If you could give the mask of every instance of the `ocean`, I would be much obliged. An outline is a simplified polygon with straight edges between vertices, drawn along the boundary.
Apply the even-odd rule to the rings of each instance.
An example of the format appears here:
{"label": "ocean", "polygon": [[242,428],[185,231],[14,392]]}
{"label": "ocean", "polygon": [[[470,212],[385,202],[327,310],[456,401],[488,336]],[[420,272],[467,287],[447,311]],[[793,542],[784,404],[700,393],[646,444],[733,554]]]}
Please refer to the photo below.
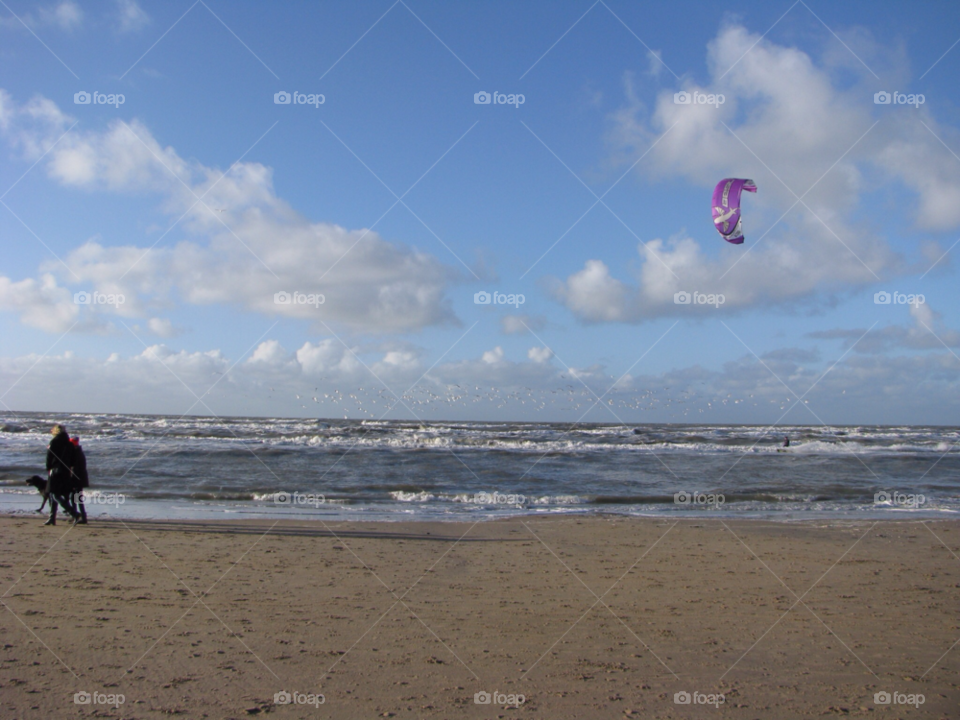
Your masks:
{"label": "ocean", "polygon": [[[832,518],[948,517],[960,513],[960,428],[924,426],[779,426],[671,424],[622,425],[527,422],[442,422],[329,420],[241,417],[228,418],[98,414],[7,413],[0,420],[0,513],[33,514],[40,496],[23,481],[43,471],[50,426],[59,421],[80,438],[87,455],[91,486],[86,503],[90,516],[193,519],[274,517],[331,520],[463,520],[525,515],[592,513],[679,517],[754,517],[781,520]],[[792,442],[786,451],[780,448],[784,435]]]}

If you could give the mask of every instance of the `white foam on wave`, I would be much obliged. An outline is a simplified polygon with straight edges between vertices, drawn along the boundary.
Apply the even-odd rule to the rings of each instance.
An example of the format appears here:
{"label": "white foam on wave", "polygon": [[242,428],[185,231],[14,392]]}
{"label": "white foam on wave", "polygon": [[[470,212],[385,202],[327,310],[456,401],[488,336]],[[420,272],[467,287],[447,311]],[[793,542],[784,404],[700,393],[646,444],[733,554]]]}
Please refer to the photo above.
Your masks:
{"label": "white foam on wave", "polygon": [[425,491],[418,492],[398,491],[392,491],[388,494],[395,500],[402,502],[428,502],[437,498],[435,495]]}
{"label": "white foam on wave", "polygon": [[575,505],[583,503],[583,499],[576,495],[560,495],[552,496],[546,495],[538,498],[534,498],[531,504],[536,505]]}

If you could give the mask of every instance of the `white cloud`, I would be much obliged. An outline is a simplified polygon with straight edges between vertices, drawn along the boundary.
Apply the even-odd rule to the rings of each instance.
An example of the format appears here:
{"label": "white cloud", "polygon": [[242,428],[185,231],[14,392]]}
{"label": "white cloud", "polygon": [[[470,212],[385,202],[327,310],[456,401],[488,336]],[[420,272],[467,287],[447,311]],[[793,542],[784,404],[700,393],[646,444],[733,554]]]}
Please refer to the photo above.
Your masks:
{"label": "white cloud", "polygon": [[589,322],[604,322],[629,320],[636,316],[636,310],[633,306],[628,288],[621,282],[610,275],[608,267],[600,260],[588,260],[582,270],[569,277],[565,283],[555,285],[554,294],[578,317]]}
{"label": "white cloud", "polygon": [[504,352],[501,346],[497,346],[489,351],[484,352],[482,356],[482,361],[489,365],[498,365],[504,363]]}
{"label": "white cloud", "polygon": [[421,367],[420,359],[418,353],[408,350],[392,350],[385,353],[383,358],[373,369],[379,375],[385,370],[393,373],[414,372]]}
{"label": "white cloud", "polygon": [[179,335],[181,331],[173,325],[169,319],[155,318],[150,318],[147,325],[150,332],[157,336],[165,338],[171,338]]}
{"label": "white cloud", "polygon": [[268,340],[260,343],[251,355],[246,362],[247,365],[258,366],[266,368],[275,368],[288,363],[291,359],[288,353],[277,340]]}
{"label": "white cloud", "polygon": [[958,176],[959,160],[944,148],[941,139],[950,147],[960,147],[960,133],[953,129],[937,125],[931,118],[925,116],[921,118],[932,131],[918,122],[918,118],[898,118],[888,121],[896,124],[898,137],[877,151],[876,163],[887,171],[892,178],[898,179],[916,194],[918,201],[915,211],[915,219],[917,226],[923,229],[937,231],[950,230],[960,225],[960,180]]}
{"label": "white cloud", "polygon": [[673,89],[661,92],[649,114],[627,81],[628,105],[612,117],[611,146],[626,164],[648,152],[637,168],[655,182],[678,177],[709,193],[720,177],[753,177],[760,191],[744,199],[747,246],[728,246],[711,234],[719,253],[706,252],[700,242],[687,236],[651,240],[638,247],[642,263],[632,282],[613,277],[607,264],[597,258],[586,261],[582,269],[553,285],[554,295],[582,320],[589,322],[639,322],[651,317],[707,312],[707,308],[674,305],[673,295],[680,291],[724,294],[721,312],[800,300],[815,301],[905,272],[909,268],[882,236],[882,226],[859,219],[864,193],[883,178],[903,183],[917,194],[917,226],[941,230],[960,226],[960,165],[919,121],[923,120],[933,132],[960,145],[956,132],[938,125],[924,109],[896,107],[900,114],[873,127],[878,109],[865,72],[855,84],[841,86],[836,79],[841,56],[825,52],[820,64],[796,48],[781,46],[737,26],[723,28],[709,45],[708,60],[712,81],[706,88],[687,81],[683,88],[691,92],[722,93],[726,102],[718,106],[674,103]]}
{"label": "white cloud", "polygon": [[147,13],[143,10],[135,0],[117,0],[119,31],[123,33],[138,31],[150,23],[151,19]]}
{"label": "white cloud", "polygon": [[[134,246],[108,247],[91,240],[63,258],[73,274],[65,273],[59,264],[45,264],[46,271],[60,275],[63,282],[89,284],[104,292],[123,292],[128,302],[118,311],[131,317],[178,299],[190,304],[232,304],[264,314],[312,321],[314,329],[324,329],[324,323],[339,323],[355,330],[382,333],[415,331],[428,326],[459,324],[444,290],[459,277],[458,272],[426,252],[384,240],[378,233],[362,229],[350,230],[331,223],[309,221],[275,194],[271,169],[254,162],[237,163],[224,176],[219,170],[181,158],[173,148],[161,146],[142,123],[114,121],[105,131],[70,132],[51,151],[50,147],[72,120],[49,101],[39,97],[20,107],[0,90],[0,125],[11,142],[30,159],[50,150],[44,159],[48,174],[59,183],[87,191],[158,194],[163,200],[163,210],[194,238],[171,247],[143,248]],[[323,302],[277,304],[274,295],[280,292],[323,295]]]}
{"label": "white cloud", "polygon": [[550,348],[544,347],[531,347],[528,351],[527,356],[532,362],[539,363],[546,363],[553,357],[554,353]]}
{"label": "white cloud", "polygon": [[[909,305],[909,313],[914,322],[913,326],[891,324],[874,329],[868,332],[866,328],[854,329],[835,329],[812,332],[807,335],[814,339],[843,340],[842,346],[845,350],[850,349],[859,354],[874,355],[902,349],[919,350],[939,350],[960,348],[960,332],[943,325],[941,313],[933,310],[929,303]],[[889,306],[892,312],[897,312],[897,306]]]}
{"label": "white cloud", "polygon": [[[316,417],[379,417],[396,403],[392,417],[535,419],[594,422],[683,421],[723,422],[850,423],[951,422],[955,407],[942,401],[960,391],[959,360],[941,347],[912,357],[849,353],[833,367],[833,352],[823,359],[815,352],[790,347],[765,353],[763,364],[748,353],[714,371],[695,365],[655,374],[619,377],[600,366],[567,370],[534,359],[512,362],[500,347],[478,358],[442,363],[421,378],[424,369],[415,351],[347,349],[333,340],[308,343],[291,355],[276,340],[266,340],[245,361],[238,364],[218,351],[178,351],[160,343],[129,357],[114,352],[106,359],[79,357],[69,352],[48,356],[0,357],[0,386],[15,385],[4,401],[11,407],[34,410],[161,413],[212,412],[221,415],[306,415]],[[797,399],[773,373],[800,395],[813,389],[789,415],[781,417]],[[352,355],[355,351],[376,374],[377,378]],[[604,401],[583,418],[601,394]],[[394,392],[404,395],[399,404]]]}
{"label": "white cloud", "polygon": [[43,274],[39,280],[27,279],[15,282],[4,276],[0,276],[0,311],[11,311],[19,314],[23,323],[53,333],[62,333],[76,323],[79,317],[79,306],[75,304],[68,290],[58,285],[55,278],[50,274]]}
{"label": "white cloud", "polygon": [[296,357],[304,374],[320,376],[326,373],[339,375],[349,378],[357,375],[364,368],[357,358],[358,348],[348,348],[335,339],[325,339],[315,345],[307,341],[296,353]]}

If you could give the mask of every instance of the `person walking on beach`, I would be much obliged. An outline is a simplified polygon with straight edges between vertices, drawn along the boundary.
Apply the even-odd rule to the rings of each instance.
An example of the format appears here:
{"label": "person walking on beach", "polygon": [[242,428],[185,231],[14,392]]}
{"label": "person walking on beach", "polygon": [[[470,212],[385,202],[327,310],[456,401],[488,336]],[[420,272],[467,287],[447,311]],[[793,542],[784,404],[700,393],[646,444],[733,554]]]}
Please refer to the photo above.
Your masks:
{"label": "person walking on beach", "polygon": [[58,505],[62,507],[75,521],[79,521],[79,514],[71,508],[69,497],[73,482],[72,477],[72,469],[74,454],[74,447],[65,428],[58,423],[52,428],[51,433],[53,437],[48,447],[46,459],[46,468],[48,472],[48,478],[46,491],[50,498],[50,516],[45,525],[55,525]]}
{"label": "person walking on beach", "polygon": [[84,493],[89,484],[85,455],[77,435],[70,439],[74,447],[74,455],[72,469],[72,482],[69,500],[71,509],[80,516],[76,524],[87,524],[87,517],[84,504]]}

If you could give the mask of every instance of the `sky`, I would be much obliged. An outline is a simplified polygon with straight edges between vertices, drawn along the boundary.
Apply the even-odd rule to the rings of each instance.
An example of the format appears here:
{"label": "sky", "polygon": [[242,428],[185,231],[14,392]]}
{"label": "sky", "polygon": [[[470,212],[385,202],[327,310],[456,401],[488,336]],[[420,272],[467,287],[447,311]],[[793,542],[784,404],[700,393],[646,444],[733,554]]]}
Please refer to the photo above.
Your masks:
{"label": "sky", "polygon": [[[785,424],[960,424],[960,292],[956,275],[960,236],[960,12],[952,2],[747,3],[475,2],[272,3],[2,0],[0,18],[0,414],[23,411],[633,423],[678,422]],[[727,244],[712,225],[713,186],[730,177],[754,179],[759,192],[743,196],[743,245]],[[712,302],[678,304],[679,292]]]}

